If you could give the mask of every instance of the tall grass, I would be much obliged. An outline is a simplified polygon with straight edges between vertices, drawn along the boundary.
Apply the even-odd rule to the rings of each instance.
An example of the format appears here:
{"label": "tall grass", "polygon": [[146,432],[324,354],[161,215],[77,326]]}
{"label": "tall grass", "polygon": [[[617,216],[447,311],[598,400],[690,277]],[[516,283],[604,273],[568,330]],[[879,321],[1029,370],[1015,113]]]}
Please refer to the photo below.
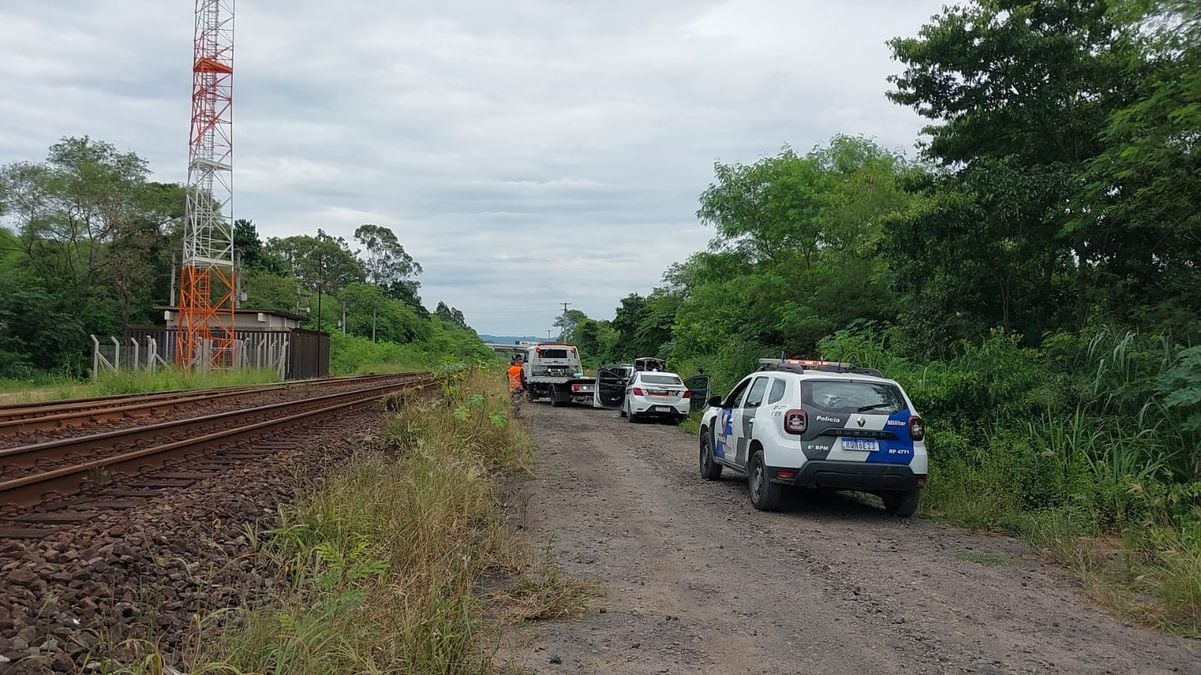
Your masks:
{"label": "tall grass", "polygon": [[447,328],[439,321],[432,324],[438,328],[423,340],[401,344],[382,340],[374,342],[370,338],[340,333],[331,333],[330,354],[330,372],[336,375],[397,372],[426,369],[452,362],[488,362],[496,356],[475,334],[456,328]]}
{"label": "tall grass", "polygon": [[281,380],[277,371],[269,369],[244,369],[225,371],[215,371],[205,374],[191,373],[175,368],[165,368],[150,372],[143,371],[133,372],[124,371],[100,376],[89,388],[98,396],[178,390],[188,390],[273,383]]}
{"label": "tall grass", "polygon": [[448,377],[442,399],[408,402],[388,424],[380,441],[357,456],[346,471],[294,505],[281,510],[280,526],[270,533],[261,554],[273,556],[290,590],[276,605],[249,611],[216,640],[207,642],[193,660],[194,669],[277,673],[484,672],[491,670],[491,640],[496,621],[480,582],[491,572],[527,571],[516,587],[499,598],[521,610],[505,616],[520,618],[579,611],[587,591],[543,565],[530,567],[527,552],[502,528],[498,476],[531,469],[531,444],[525,432],[512,419],[509,399],[496,372]]}
{"label": "tall grass", "polygon": [[1194,359],[1165,339],[1100,328],[1090,335],[1049,335],[1040,351],[1019,346],[1014,338],[996,332],[980,343],[961,345],[958,353],[941,361],[920,364],[895,354],[887,335],[842,333],[823,342],[823,353],[829,358],[851,359],[881,368],[904,385],[927,419],[931,468],[922,509],[968,527],[1005,529],[1022,536],[1080,574],[1090,588],[1120,611],[1186,634],[1201,635],[1201,460],[1197,433],[1187,422],[1201,408],[1201,355]]}

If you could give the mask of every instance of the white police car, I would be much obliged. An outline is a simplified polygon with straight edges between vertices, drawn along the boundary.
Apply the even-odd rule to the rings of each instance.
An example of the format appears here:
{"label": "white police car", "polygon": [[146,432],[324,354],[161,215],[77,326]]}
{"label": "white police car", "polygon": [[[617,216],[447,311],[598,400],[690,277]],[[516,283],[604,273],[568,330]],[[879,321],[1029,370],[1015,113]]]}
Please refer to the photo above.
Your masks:
{"label": "white police car", "polygon": [[700,475],[707,480],[718,480],[724,466],[747,474],[752,505],[761,511],[778,508],[785,486],[857,490],[879,494],[888,512],[906,518],[915,512],[927,472],[924,422],[901,387],[875,370],[834,362],[761,359],[761,370],[746,377],[725,397],[714,397],[702,419],[699,438]]}

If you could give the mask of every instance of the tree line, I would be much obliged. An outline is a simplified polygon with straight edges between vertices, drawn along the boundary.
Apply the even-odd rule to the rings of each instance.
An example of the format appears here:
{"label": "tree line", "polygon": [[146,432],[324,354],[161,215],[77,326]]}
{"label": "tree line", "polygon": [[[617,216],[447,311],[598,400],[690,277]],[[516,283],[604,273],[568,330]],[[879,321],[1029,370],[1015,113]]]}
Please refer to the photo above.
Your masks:
{"label": "tree line", "polygon": [[789,148],[752,164],[715,164],[715,181],[701,194],[698,217],[716,229],[709,249],[666,271],[662,288],[624,298],[611,321],[595,321],[574,310],[559,318],[559,328],[608,361],[645,354],[683,358],[732,358],[748,353],[813,353],[822,338],[854,322],[901,327],[906,352],[925,357],[944,355],[997,326],[1032,347],[1057,331],[1078,331],[1106,324],[1165,334],[1189,345],[1201,334],[1201,153],[1201,11],[1192,3],[1047,0],[1036,2],[978,2],[946,10],[916,36],[889,42],[901,68],[886,96],[930,119],[915,160],[861,136],[839,136],[803,155]]}
{"label": "tree line", "polygon": [[716,163],[713,182],[700,194],[697,216],[716,231],[710,247],[666,271],[659,289],[623,298],[611,319],[595,319],[573,310],[559,318],[559,327],[595,365],[657,355],[686,376],[704,370],[724,392],[766,356],[827,357],[880,367],[905,385],[930,423],[931,475],[925,506],[971,525],[1008,527],[1035,537],[1054,531],[1071,536],[1120,531],[1137,553],[1122,572],[1138,590],[1164,599],[1166,620],[1189,631],[1201,631],[1201,598],[1194,583],[1201,559],[1201,256],[1201,4],[1112,0],[980,0],[945,9],[913,35],[889,42],[898,68],[885,95],[930,120],[913,159],[862,136],[841,135],[806,153],[787,148],[753,163]]}
{"label": "tree line", "polygon": [[[151,181],[148,162],[107,142],[84,137],[66,138],[51,147],[44,161],[22,161],[0,167],[0,377],[25,378],[47,373],[80,376],[90,364],[88,335],[120,335],[125,326],[152,323],[161,315],[154,307],[174,304],[172,271],[182,244],[185,189],[181,185]],[[422,305],[417,277],[423,271],[388,227],[364,223],[354,231],[355,250],[346,240],[318,230],[316,234],[261,239],[251,220],[237,220],[233,233],[246,307],[293,312],[305,316],[304,326],[379,342],[406,345],[435,339],[452,353],[478,353],[482,345],[459,310],[439,302],[432,313]]]}

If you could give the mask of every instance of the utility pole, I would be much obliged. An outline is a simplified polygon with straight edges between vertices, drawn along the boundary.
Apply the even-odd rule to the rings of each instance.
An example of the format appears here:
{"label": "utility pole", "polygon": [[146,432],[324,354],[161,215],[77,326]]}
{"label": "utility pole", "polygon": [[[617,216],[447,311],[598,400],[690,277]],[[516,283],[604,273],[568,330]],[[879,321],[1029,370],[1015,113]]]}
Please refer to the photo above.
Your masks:
{"label": "utility pole", "polygon": [[[567,302],[562,302],[563,310],[563,327],[565,332],[566,330],[568,324],[567,320],[567,316],[568,308],[573,303]],[[560,335],[566,335],[565,341],[571,337],[564,332]]]}
{"label": "utility pole", "polygon": [[176,293],[176,277],[177,254],[173,253],[172,257],[170,279],[170,294],[167,302],[168,306],[174,306],[177,310],[179,309],[178,300]]}
{"label": "utility pole", "polygon": [[235,286],[234,305],[235,309],[240,308],[243,300],[241,258],[240,251],[234,249],[234,282]]}
{"label": "utility pole", "polygon": [[547,337],[548,341],[554,338],[552,338],[553,329],[547,329]]}

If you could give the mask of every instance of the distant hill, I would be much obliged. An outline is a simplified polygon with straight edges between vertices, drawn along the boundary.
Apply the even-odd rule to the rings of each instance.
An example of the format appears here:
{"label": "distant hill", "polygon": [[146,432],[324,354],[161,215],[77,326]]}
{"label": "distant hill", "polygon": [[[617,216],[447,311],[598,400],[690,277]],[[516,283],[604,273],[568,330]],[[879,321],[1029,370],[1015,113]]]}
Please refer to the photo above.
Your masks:
{"label": "distant hill", "polygon": [[[522,341],[539,342],[540,338],[532,336],[500,336],[485,334],[480,334],[480,338],[485,342],[489,343],[506,344],[513,344]],[[541,338],[543,341],[545,338]]]}

